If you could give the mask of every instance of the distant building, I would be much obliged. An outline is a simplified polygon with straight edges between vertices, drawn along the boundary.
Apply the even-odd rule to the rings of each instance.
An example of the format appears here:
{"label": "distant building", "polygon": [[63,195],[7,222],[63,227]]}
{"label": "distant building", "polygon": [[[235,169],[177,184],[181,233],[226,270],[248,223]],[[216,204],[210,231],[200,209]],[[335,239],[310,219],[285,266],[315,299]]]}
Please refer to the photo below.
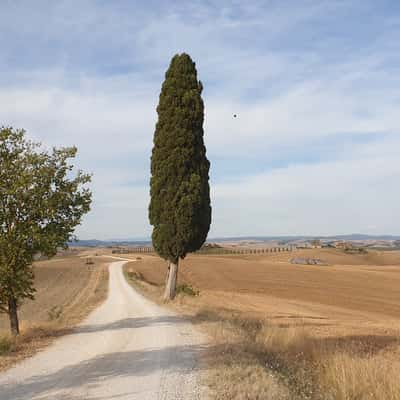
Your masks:
{"label": "distant building", "polygon": [[317,239],[315,239],[311,241],[311,244],[312,248],[322,248],[322,245],[321,240]]}

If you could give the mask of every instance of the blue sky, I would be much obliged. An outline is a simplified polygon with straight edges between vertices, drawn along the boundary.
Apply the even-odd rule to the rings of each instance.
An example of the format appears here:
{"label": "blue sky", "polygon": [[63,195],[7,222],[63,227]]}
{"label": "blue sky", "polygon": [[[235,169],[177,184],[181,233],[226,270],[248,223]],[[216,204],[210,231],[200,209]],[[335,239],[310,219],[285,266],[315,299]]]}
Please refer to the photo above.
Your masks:
{"label": "blue sky", "polygon": [[159,91],[170,57],[185,50],[196,61],[199,77],[203,81],[206,111],[205,140],[211,165],[211,184],[213,219],[210,236],[310,234],[317,235],[355,232],[399,234],[400,174],[400,1],[355,1],[194,1],[188,2],[158,1],[32,1],[2,0],[0,17],[0,124],[26,129],[30,137],[47,145],[78,145],[78,167],[93,173],[94,207],[76,233],[82,238],[131,238],[148,236],[152,230],[147,220],[149,164]]}

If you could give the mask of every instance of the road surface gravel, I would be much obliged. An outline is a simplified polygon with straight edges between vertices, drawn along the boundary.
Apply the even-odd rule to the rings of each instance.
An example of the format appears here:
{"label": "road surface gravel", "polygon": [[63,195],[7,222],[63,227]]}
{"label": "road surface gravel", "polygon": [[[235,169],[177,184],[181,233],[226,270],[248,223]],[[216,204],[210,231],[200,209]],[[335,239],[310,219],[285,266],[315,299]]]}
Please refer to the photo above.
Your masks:
{"label": "road surface gravel", "polygon": [[198,360],[206,345],[203,336],[196,332],[190,323],[181,317],[151,302],[135,291],[126,281],[123,275],[122,266],[127,261],[118,261],[110,264],[109,294],[107,300],[71,333],[57,340],[50,346],[33,357],[22,362],[0,375],[0,400],[78,400],[92,400],[109,399],[128,400],[180,399],[191,400],[207,398],[206,392],[200,383],[200,369]]}

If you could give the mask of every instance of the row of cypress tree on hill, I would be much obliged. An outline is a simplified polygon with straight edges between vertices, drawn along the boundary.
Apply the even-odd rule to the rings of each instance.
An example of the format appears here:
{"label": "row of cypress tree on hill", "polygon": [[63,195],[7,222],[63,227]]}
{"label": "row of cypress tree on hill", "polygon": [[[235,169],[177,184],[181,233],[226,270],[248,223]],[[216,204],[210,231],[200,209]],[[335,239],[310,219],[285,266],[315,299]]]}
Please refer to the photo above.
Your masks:
{"label": "row of cypress tree on hill", "polygon": [[206,240],[211,222],[211,213],[209,179],[210,164],[207,158],[203,137],[204,105],[201,95],[203,87],[197,76],[196,66],[188,54],[183,53],[172,58],[163,83],[157,109],[158,117],[154,135],[154,145],[151,158],[151,168],[149,218],[153,227],[152,238],[153,246],[157,253],[167,261],[168,268],[164,298],[167,300],[175,298],[179,260],[184,258],[188,253],[198,250]]}

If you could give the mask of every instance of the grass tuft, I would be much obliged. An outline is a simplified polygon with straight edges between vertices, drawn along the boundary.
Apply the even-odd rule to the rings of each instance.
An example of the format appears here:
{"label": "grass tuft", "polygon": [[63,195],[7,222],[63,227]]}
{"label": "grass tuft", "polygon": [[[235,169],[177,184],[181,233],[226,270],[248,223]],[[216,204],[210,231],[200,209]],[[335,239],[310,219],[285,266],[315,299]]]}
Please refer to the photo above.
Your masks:
{"label": "grass tuft", "polygon": [[53,321],[59,319],[61,316],[63,312],[63,307],[61,306],[56,306],[58,305],[54,306],[48,311],[48,317],[49,321]]}
{"label": "grass tuft", "polygon": [[127,271],[126,273],[129,279],[133,280],[133,281],[137,280],[139,281],[143,281],[144,279],[143,275],[139,272],[135,271]]}
{"label": "grass tuft", "polygon": [[4,335],[0,336],[0,356],[8,355],[10,353],[15,350],[15,339],[8,335]]}
{"label": "grass tuft", "polygon": [[177,285],[176,289],[176,293],[177,295],[180,294],[191,296],[198,296],[200,292],[192,287],[191,285],[184,283]]}

